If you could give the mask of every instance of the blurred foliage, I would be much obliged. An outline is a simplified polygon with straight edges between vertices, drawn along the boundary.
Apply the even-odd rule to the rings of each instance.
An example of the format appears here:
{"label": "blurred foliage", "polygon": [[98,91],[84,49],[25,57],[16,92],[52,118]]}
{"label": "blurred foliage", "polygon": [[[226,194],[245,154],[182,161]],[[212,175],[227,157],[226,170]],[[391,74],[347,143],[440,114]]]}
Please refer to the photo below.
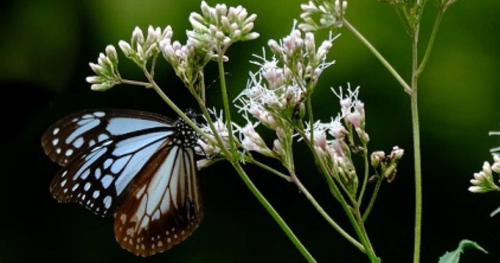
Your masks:
{"label": "blurred foliage", "polygon": [[[153,93],[134,87],[119,87],[105,93],[91,92],[84,78],[92,74],[87,62],[94,61],[107,44],[117,44],[120,39],[128,40],[134,27],[173,25],[175,39],[184,41],[190,12],[198,10],[200,1],[152,0],[143,1],[123,0],[98,1],[27,0],[2,3],[0,55],[0,83],[3,93],[4,123],[22,123],[8,126],[5,132],[14,139],[2,142],[5,181],[0,188],[1,205],[12,215],[1,218],[0,262],[32,262],[36,259],[70,262],[254,262],[303,262],[290,242],[227,166],[221,164],[200,173],[207,211],[206,220],[192,238],[166,254],[147,260],[136,258],[121,250],[114,240],[110,221],[97,218],[80,207],[57,205],[48,192],[49,181],[59,168],[43,156],[38,139],[44,129],[58,118],[78,110],[93,107],[131,108],[172,114]],[[498,145],[498,138],[487,137],[487,131],[499,129],[500,115],[500,38],[499,1],[475,1],[459,0],[446,14],[427,68],[421,78],[420,90],[424,189],[423,262],[436,262],[441,253],[462,238],[475,240],[491,253],[487,256],[472,253],[464,255],[464,262],[500,262],[500,252],[495,250],[500,239],[500,221],[487,215],[500,204],[500,197],[493,195],[473,195],[467,192],[472,173],[479,170],[483,161],[490,159],[488,149]],[[409,98],[388,72],[364,46],[347,31],[340,29],[341,37],[335,41],[331,56],[337,63],[324,74],[315,94],[316,117],[326,120],[337,112],[336,99],[328,88],[347,85],[362,86],[360,98],[366,102],[367,129],[372,139],[371,150],[389,150],[395,143],[408,152],[401,162],[397,180],[383,188],[367,227],[377,252],[387,262],[408,261],[412,254],[413,214],[413,186]],[[319,261],[361,262],[364,258],[328,226],[293,187],[255,169],[249,169],[255,181]],[[241,43],[229,50],[228,83],[233,98],[244,88],[249,70],[256,68],[248,63],[254,53],[261,54],[261,48],[270,38],[277,39],[287,34],[300,12],[300,0],[225,0],[228,5],[242,4],[250,11],[260,15],[255,25],[262,38],[251,42]],[[373,0],[352,0],[345,15],[406,78],[410,72],[410,41],[394,10]],[[297,148],[298,172],[304,182],[333,216],[338,219],[340,208],[334,205],[304,146]],[[167,92],[185,108],[193,104],[171,70],[162,64],[156,76]],[[218,106],[219,94],[215,65],[207,74],[209,101]],[[430,0],[425,15],[422,35],[425,39],[432,27],[435,8]],[[142,78],[134,66],[123,62],[121,72],[134,78]],[[15,148],[23,150],[23,158],[6,150]],[[340,223],[347,226],[346,219],[340,218]]]}

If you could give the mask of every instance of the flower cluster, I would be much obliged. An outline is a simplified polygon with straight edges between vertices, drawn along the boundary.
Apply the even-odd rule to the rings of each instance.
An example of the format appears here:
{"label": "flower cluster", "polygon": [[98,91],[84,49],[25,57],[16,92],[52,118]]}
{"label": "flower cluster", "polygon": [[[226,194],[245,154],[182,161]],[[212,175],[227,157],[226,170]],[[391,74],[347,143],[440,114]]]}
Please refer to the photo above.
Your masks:
{"label": "flower cluster", "polygon": [[[366,154],[366,146],[369,141],[369,136],[365,129],[365,121],[364,103],[358,99],[359,92],[359,88],[352,90],[348,87],[347,92],[344,96],[342,89],[335,93],[339,100],[341,108],[341,114],[327,123],[316,122],[312,127],[308,125],[306,131],[306,135],[309,139],[312,133],[313,139],[313,145],[320,158],[322,158],[332,175],[341,181],[351,193],[356,193],[359,181],[356,172],[352,158],[353,154]],[[384,152],[373,152],[371,158],[371,162],[378,174],[386,178],[391,182],[395,179],[397,163],[402,157],[405,151],[396,146],[388,157]]]}
{"label": "flower cluster", "polygon": [[239,130],[240,134],[243,138],[242,143],[243,148],[248,151],[254,151],[266,156],[273,157],[276,155],[267,147],[265,142],[259,134],[255,130],[256,125],[248,121],[247,125],[240,129]]}
{"label": "flower cluster", "polygon": [[118,56],[116,50],[111,44],[106,47],[106,54],[100,53],[98,60],[98,64],[89,63],[91,69],[98,75],[96,76],[87,77],[86,81],[91,84],[91,89],[95,91],[104,91],[109,89],[117,84],[117,79],[119,79],[118,64]]}
{"label": "flower cluster", "polygon": [[188,39],[187,44],[183,45],[177,40],[172,43],[171,39],[165,39],[160,42],[160,49],[164,57],[169,64],[171,64],[178,77],[182,80],[187,87],[192,87],[197,81],[201,81],[200,76],[203,69],[212,58],[213,53],[202,46],[196,45],[196,43]]}
{"label": "flower cluster", "polygon": [[495,184],[493,176],[493,172],[500,174],[500,156],[494,154],[494,164],[492,165],[488,162],[484,162],[483,166],[481,171],[477,173],[474,173],[474,178],[470,181],[472,185],[468,190],[474,193],[484,193],[492,191],[500,191],[500,187]]}
{"label": "flower cluster", "polygon": [[193,30],[187,32],[190,41],[198,45],[205,45],[209,50],[212,49],[218,53],[228,47],[235,42],[251,40],[258,38],[259,34],[252,31],[254,27],[254,22],[257,17],[256,14],[249,15],[246,9],[241,6],[233,7],[228,7],[224,4],[218,4],[214,7],[210,7],[204,0],[201,5],[201,14],[193,12],[190,16],[189,20],[192,24]]}
{"label": "flower cluster", "polygon": [[381,179],[386,178],[389,183],[394,182],[397,170],[397,165],[398,161],[402,158],[404,154],[404,150],[399,148],[398,146],[394,146],[392,150],[391,154],[387,156],[383,151],[376,151],[371,154],[371,165],[375,170],[377,175],[375,176],[380,176]]}
{"label": "flower cluster", "polygon": [[359,91],[359,87],[353,91],[348,87],[348,93],[344,96],[341,89],[337,93],[333,88],[332,90],[340,100],[341,108],[342,115],[345,121],[348,130],[352,132],[352,129],[354,129],[362,143],[365,144],[369,142],[369,136],[365,130],[365,114],[364,103],[358,99]]}
{"label": "flower cluster", "polygon": [[332,47],[335,38],[331,36],[328,40],[323,41],[321,45],[317,48],[314,34],[310,33],[301,34],[302,32],[294,28],[290,34],[279,41],[273,40],[269,40],[268,45],[275,56],[278,62],[282,63],[281,71],[276,72],[275,62],[267,67],[263,67],[263,74],[269,82],[275,82],[280,80],[280,73],[284,83],[278,82],[274,84],[293,84],[309,92],[315,87],[320,76],[325,69],[335,62],[326,62],[327,55]]}
{"label": "flower cluster", "polygon": [[349,135],[347,130],[342,123],[342,119],[339,115],[337,118],[331,120],[331,122],[327,123],[316,122],[312,127],[308,126],[306,130],[307,137],[310,138],[312,133],[313,139],[313,145],[318,155],[328,167],[331,174],[342,182],[351,193],[355,193],[357,190],[359,182],[352,159],[352,154],[347,137]]}
{"label": "flower cluster", "polygon": [[148,31],[146,39],[141,29],[137,26],[133,31],[130,43],[123,40],[119,41],[119,45],[125,56],[133,61],[140,66],[144,66],[150,58],[157,56],[160,52],[160,43],[163,41],[169,41],[172,37],[173,33],[172,29],[169,25],[162,31],[160,27],[155,27],[149,26]]}
{"label": "flower cluster", "polygon": [[[251,74],[246,88],[235,100],[239,102],[238,106],[245,116],[252,116],[262,125],[276,133],[272,151],[264,144],[254,142],[242,145],[249,151],[256,151],[262,154],[280,159],[285,167],[293,169],[293,160],[292,147],[294,139],[294,125],[301,122],[306,112],[304,101],[311,95],[324,69],[333,64],[333,62],[326,62],[326,57],[332,46],[334,38],[332,36],[317,47],[313,33],[304,34],[294,27],[289,35],[278,41],[270,40],[268,45],[273,55],[272,59],[267,58],[265,49],[262,56],[256,56],[260,61],[252,62],[259,66],[259,70]],[[243,133],[244,138],[254,138]]]}
{"label": "flower cluster", "polygon": [[299,26],[300,29],[306,32],[315,31],[324,28],[334,27],[337,28],[343,26],[343,17],[347,8],[347,1],[343,0],[313,0],[305,4],[301,5],[302,12],[301,17],[304,21]]}
{"label": "flower cluster", "polygon": [[333,39],[325,40],[317,49],[313,33],[307,33],[304,37],[300,31],[294,29],[290,34],[278,42],[271,39],[268,44],[274,55],[273,59],[267,60],[265,51],[261,58],[262,62],[253,62],[261,68],[255,73],[250,73],[250,79],[246,88],[238,97],[241,109],[247,112],[269,128],[275,131],[281,123],[296,119],[301,119],[305,111],[303,102],[311,93],[324,69],[334,63],[326,63],[326,57],[332,46]]}

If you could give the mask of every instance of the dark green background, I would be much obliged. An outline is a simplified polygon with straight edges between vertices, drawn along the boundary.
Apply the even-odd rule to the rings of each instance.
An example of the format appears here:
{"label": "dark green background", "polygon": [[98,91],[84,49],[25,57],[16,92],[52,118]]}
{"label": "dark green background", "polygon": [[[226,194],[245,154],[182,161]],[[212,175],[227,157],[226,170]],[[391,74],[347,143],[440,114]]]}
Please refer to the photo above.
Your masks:
{"label": "dark green background", "polygon": [[[79,110],[98,107],[139,109],[175,116],[152,91],[123,85],[105,93],[93,93],[83,79],[92,73],[86,63],[94,60],[107,44],[129,39],[134,26],[173,25],[176,39],[184,41],[190,12],[199,10],[199,1],[134,1],[130,0],[84,1],[51,0],[47,1],[17,1],[2,3],[0,7],[0,72],[2,131],[1,144],[0,223],[0,262],[305,262],[300,254],[227,164],[218,164],[200,173],[207,217],[197,232],[185,242],[167,253],[147,259],[138,258],[121,249],[114,239],[111,218],[101,219],[79,206],[57,204],[48,191],[49,183],[59,168],[44,156],[39,140],[46,127],[61,117]],[[498,146],[498,138],[488,137],[487,132],[499,129],[500,115],[500,16],[500,1],[459,0],[446,15],[426,72],[421,76],[420,91],[424,194],[424,210],[422,262],[435,262],[445,251],[455,248],[460,240],[466,238],[477,241],[491,253],[487,256],[473,250],[465,255],[463,262],[500,262],[500,217],[490,218],[489,213],[500,205],[499,194],[473,195],[467,191],[472,174],[479,170],[483,161],[492,159],[487,149]],[[364,46],[346,30],[339,30],[343,35],[335,42],[331,58],[338,62],[325,73],[314,96],[317,117],[326,120],[338,112],[337,101],[328,89],[349,83],[362,86],[361,97],[366,103],[368,131],[372,139],[370,148],[389,151],[394,144],[406,149],[396,181],[383,187],[380,197],[367,226],[376,250],[385,262],[410,262],[412,256],[414,201],[409,98],[395,80]],[[249,167],[251,177],[319,262],[367,262],[366,258],[333,230],[294,187],[271,175]],[[248,63],[252,53],[259,53],[269,38],[281,38],[290,31],[292,20],[300,15],[300,0],[232,0],[228,4],[241,4],[259,15],[255,28],[262,36],[254,42],[240,43],[229,51],[228,84],[232,96],[236,96],[245,86],[248,71],[256,68]],[[388,6],[369,0],[350,1],[347,16],[407,79],[410,67],[410,42],[396,15]],[[344,226],[349,227],[340,207],[329,194],[326,186],[318,174],[306,147],[300,145],[295,149],[299,176],[330,214]],[[167,93],[184,108],[195,106],[170,69],[163,64],[158,71],[159,81]],[[429,1],[422,31],[422,43],[426,42],[435,12],[433,1]],[[122,60],[122,73],[133,79],[142,78],[132,64]],[[219,85],[215,82],[208,91],[210,103],[220,107]],[[208,69],[207,82],[217,81],[216,70],[213,64]]]}

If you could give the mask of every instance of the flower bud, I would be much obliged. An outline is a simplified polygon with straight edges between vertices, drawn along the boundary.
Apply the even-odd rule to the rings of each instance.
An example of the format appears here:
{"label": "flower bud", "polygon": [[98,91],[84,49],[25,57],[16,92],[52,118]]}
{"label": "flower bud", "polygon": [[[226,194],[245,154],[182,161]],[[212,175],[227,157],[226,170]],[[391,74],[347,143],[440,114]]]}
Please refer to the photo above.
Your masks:
{"label": "flower bud", "polygon": [[105,80],[101,77],[97,76],[91,76],[86,78],[86,81],[91,84],[99,84],[103,82]]}
{"label": "flower bud", "polygon": [[144,36],[142,31],[139,27],[135,27],[135,28],[132,34],[131,45],[133,47],[137,47],[137,45],[142,45],[144,42]]}
{"label": "flower bud", "polygon": [[256,32],[253,32],[248,34],[242,39],[245,41],[255,40],[256,39],[260,37],[260,34]]}
{"label": "flower bud", "polygon": [[372,167],[377,168],[381,162],[383,162],[385,159],[385,153],[382,151],[376,151],[371,154],[371,163]]}
{"label": "flower bud", "polygon": [[108,45],[106,48],[106,52],[107,56],[110,60],[112,64],[116,67],[118,64],[118,56],[115,47],[112,45]]}
{"label": "flower bud", "polygon": [[91,89],[94,91],[105,91],[109,89],[114,86],[114,84],[106,83],[107,82],[100,84],[95,84],[91,85]]}
{"label": "flower bud", "polygon": [[100,65],[98,65],[93,63],[89,63],[89,65],[94,72],[98,75],[101,76],[106,75],[106,72],[104,68]]}
{"label": "flower bud", "polygon": [[277,56],[280,57],[282,56],[282,50],[281,48],[276,41],[271,39],[271,40],[268,41],[268,45],[273,53]]}

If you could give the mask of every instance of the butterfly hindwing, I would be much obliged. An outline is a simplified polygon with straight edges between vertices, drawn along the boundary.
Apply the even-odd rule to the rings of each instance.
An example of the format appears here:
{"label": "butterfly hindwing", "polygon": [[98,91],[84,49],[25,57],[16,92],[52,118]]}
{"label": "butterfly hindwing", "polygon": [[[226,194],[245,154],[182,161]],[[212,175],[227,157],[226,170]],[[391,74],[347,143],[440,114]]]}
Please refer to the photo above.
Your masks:
{"label": "butterfly hindwing", "polygon": [[203,209],[193,149],[174,146],[166,147],[151,161],[132,185],[134,189],[127,197],[120,208],[115,212],[115,235],[118,242],[122,247],[137,255],[148,256],[169,250],[173,246],[178,244],[188,237],[198,226],[203,218]]}
{"label": "butterfly hindwing", "polygon": [[173,122],[162,116],[146,112],[127,110],[108,110],[88,110],[67,116],[50,127],[42,136],[42,147],[49,158],[53,161],[64,166],[71,160],[87,149],[92,147],[110,138],[145,129],[164,127],[170,127]]}

